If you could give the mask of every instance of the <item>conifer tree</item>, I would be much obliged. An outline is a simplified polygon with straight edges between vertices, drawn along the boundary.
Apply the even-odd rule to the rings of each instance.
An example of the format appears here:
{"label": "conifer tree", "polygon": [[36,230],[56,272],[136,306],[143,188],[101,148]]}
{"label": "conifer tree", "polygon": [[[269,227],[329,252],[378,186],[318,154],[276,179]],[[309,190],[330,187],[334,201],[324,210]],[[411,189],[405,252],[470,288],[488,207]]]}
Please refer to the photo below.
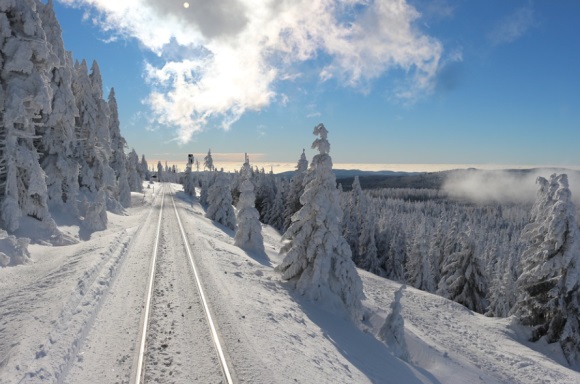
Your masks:
{"label": "conifer tree", "polygon": [[447,257],[441,269],[441,278],[439,284],[437,293],[442,296],[461,304],[470,309],[479,313],[484,313],[488,306],[488,302],[486,298],[487,290],[487,284],[482,263],[475,255],[475,248],[472,238],[471,231],[466,232],[461,232],[459,238],[459,250]]}
{"label": "conifer tree", "polygon": [[207,206],[208,202],[209,185],[210,175],[206,172],[204,171],[201,178],[200,183],[200,204],[203,206]]}
{"label": "conifer tree", "polygon": [[[353,182],[351,191],[349,195],[350,197],[347,205],[348,225],[345,229],[345,238],[350,246],[354,261],[357,266],[361,266],[361,256],[359,255],[360,245],[359,241],[361,232],[361,226],[363,219],[363,215],[367,212],[361,212],[361,200],[364,196],[360,185],[358,176],[355,176]],[[362,202],[364,210],[366,208],[363,201]]]}
{"label": "conifer tree", "polygon": [[240,173],[242,180],[239,188],[240,194],[237,206],[237,212],[236,216],[237,222],[237,227],[235,237],[235,245],[245,250],[262,252],[264,251],[263,238],[261,231],[261,225],[259,221],[259,214],[255,207],[255,200],[254,187],[251,181],[251,168],[249,164],[249,160],[246,153],[244,164]]}
{"label": "conifer tree", "polygon": [[132,149],[127,158],[127,175],[129,187],[131,191],[136,192],[143,192],[143,181],[141,178],[139,171],[139,159],[138,155],[134,149]]}
{"label": "conifer tree", "polygon": [[214,171],[215,168],[213,163],[213,159],[211,153],[211,149],[209,149],[207,154],[204,159],[204,170],[207,170],[211,172]]}
{"label": "conifer tree", "polygon": [[419,224],[417,232],[411,243],[406,264],[406,281],[414,287],[429,292],[435,292],[435,286],[432,274],[432,270],[431,261],[428,254],[427,235],[426,231],[425,218],[422,218],[421,224]]}
{"label": "conifer tree", "polygon": [[271,207],[264,222],[270,225],[279,230],[283,230],[284,220],[284,206],[285,196],[284,191],[286,188],[286,184],[284,180],[279,179],[275,179],[276,193]]}
{"label": "conifer tree", "polygon": [[566,174],[553,174],[549,181],[541,177],[536,180],[540,187],[532,211],[530,223],[524,229],[522,236],[528,247],[524,250],[521,260],[522,273],[517,280],[519,294],[517,302],[512,312],[526,325],[533,327],[534,331],[532,339],[534,341],[544,337],[548,343],[559,342],[566,357],[571,364],[580,363],[580,262],[579,235],[576,220],[576,210],[572,201]]}
{"label": "conifer tree", "polygon": [[125,208],[130,207],[131,203],[131,191],[128,179],[128,174],[127,170],[128,166],[127,161],[127,157],[125,153],[126,141],[121,135],[119,118],[118,117],[118,108],[115,96],[114,88],[111,89],[108,99],[108,104],[110,112],[109,126],[111,145],[111,168],[114,170],[116,178],[116,190],[115,197],[121,204]]}
{"label": "conifer tree", "polygon": [[146,159],[144,154],[143,153],[139,167],[139,171],[141,179],[144,180],[149,181],[150,179],[150,173]]}
{"label": "conifer tree", "polygon": [[284,230],[288,229],[291,223],[291,218],[302,206],[300,202],[300,197],[303,192],[303,183],[304,177],[308,168],[308,163],[304,148],[296,166],[296,170],[291,180],[286,198],[286,207],[284,213]]}
{"label": "conifer tree", "polygon": [[52,69],[50,85],[52,89],[51,112],[43,116],[42,123],[36,127],[37,144],[35,144],[40,156],[40,164],[47,176],[48,206],[70,211],[74,216],[78,215],[77,208],[79,165],[73,155],[73,144],[75,140],[75,117],[78,113],[74,96],[72,90],[73,66],[72,55],[65,51],[62,39],[62,32],[55,15],[52,0],[49,0],[45,6],[39,5],[39,12],[44,30],[53,55],[58,59],[57,65]]}
{"label": "conifer tree", "polygon": [[186,165],[186,168],[183,177],[183,184],[184,192],[190,196],[195,197],[196,197],[196,193],[195,189],[196,185],[196,181],[194,172],[192,171],[193,161],[193,157],[190,162]]}
{"label": "conifer tree", "polygon": [[232,199],[229,182],[228,178],[224,172],[218,172],[215,181],[208,191],[208,208],[205,216],[231,229],[235,229],[236,224],[235,215],[232,204]]}
{"label": "conifer tree", "polygon": [[329,154],[330,145],[327,139],[328,132],[322,123],[314,127],[314,135],[321,136],[312,143],[312,148],[318,149],[319,154],[314,157],[304,180],[305,190],[300,199],[302,207],[292,218],[292,224],[283,236],[288,241],[281,250],[285,258],[275,269],[282,274],[282,278],[295,281],[298,292],[313,300],[342,302],[353,318],[358,321],[362,318],[362,283],[352,260],[349,246],[341,235],[340,224],[342,213],[340,206],[340,196],[336,186],[336,179],[332,172],[332,160]]}
{"label": "conifer tree", "polygon": [[379,275],[383,275],[379,265],[375,236],[376,230],[376,219],[373,211],[369,206],[366,196],[362,190],[358,176],[355,176],[353,183],[348,206],[350,215],[349,219],[350,225],[347,229],[346,235],[353,253],[353,259],[356,265],[370,272]]}
{"label": "conifer tree", "polygon": [[158,182],[166,181],[163,178],[163,167],[161,161],[158,161],[157,168],[157,174]]}
{"label": "conifer tree", "polygon": [[10,231],[16,231],[20,226],[21,217],[32,217],[56,233],[56,226],[48,210],[48,193],[44,172],[39,163],[39,156],[34,141],[37,128],[52,110],[53,89],[50,85],[53,70],[58,64],[58,59],[52,52],[44,31],[34,0],[24,0],[4,3],[0,18],[0,50],[2,54],[0,61],[0,105],[2,112],[0,118],[0,201],[2,226]]}

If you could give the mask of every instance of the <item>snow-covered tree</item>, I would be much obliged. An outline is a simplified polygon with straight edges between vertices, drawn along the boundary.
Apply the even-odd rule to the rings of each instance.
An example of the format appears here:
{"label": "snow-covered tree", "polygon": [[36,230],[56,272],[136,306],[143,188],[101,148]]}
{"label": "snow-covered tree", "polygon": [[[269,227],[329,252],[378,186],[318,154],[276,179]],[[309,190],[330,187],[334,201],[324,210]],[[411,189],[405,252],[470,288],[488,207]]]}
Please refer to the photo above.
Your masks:
{"label": "snow-covered tree", "polygon": [[355,177],[352,185],[352,189],[349,195],[348,203],[347,203],[345,216],[347,216],[346,222],[349,224],[344,227],[344,235],[351,249],[353,259],[358,266],[360,266],[360,259],[359,252],[360,246],[359,241],[361,230],[361,225],[364,218],[363,216],[365,212],[360,211],[361,200],[364,196],[359,182],[359,178]]}
{"label": "snow-covered tree", "polygon": [[34,143],[37,127],[47,120],[46,116],[52,112],[53,89],[51,85],[53,69],[59,64],[58,58],[53,53],[47,40],[37,8],[39,4],[33,0],[5,1],[0,4],[0,47],[2,53],[0,61],[0,106],[2,112],[0,116],[0,201],[2,226],[10,231],[16,231],[20,226],[21,217],[32,217],[54,232],[58,232],[48,210],[48,192],[44,172],[39,163],[39,155]]}
{"label": "snow-covered tree", "polygon": [[261,231],[261,225],[259,221],[259,214],[255,207],[255,200],[254,187],[248,176],[252,174],[245,173],[245,177],[239,186],[240,194],[237,206],[237,228],[235,236],[235,245],[243,249],[250,251],[264,251],[263,239]]}
{"label": "snow-covered tree", "polygon": [[487,289],[487,283],[483,271],[484,269],[480,259],[476,257],[471,231],[461,232],[459,236],[459,250],[453,253],[445,259],[441,271],[441,278],[438,287],[437,293],[442,296],[461,304],[470,309],[479,313],[484,313],[488,306],[488,302],[486,297]]}
{"label": "snow-covered tree", "polygon": [[282,273],[282,278],[295,280],[297,291],[313,300],[342,302],[355,320],[362,319],[362,306],[361,301],[364,296],[361,281],[351,257],[350,248],[341,234],[340,223],[343,214],[340,205],[340,196],[336,186],[336,180],[332,170],[332,160],[329,154],[330,145],[327,139],[328,132],[322,123],[314,128],[313,134],[319,136],[311,146],[319,150],[319,154],[314,157],[304,180],[305,190],[300,199],[302,207],[292,218],[292,223],[283,238],[289,241],[280,249],[284,259],[275,269]]}
{"label": "snow-covered tree", "polygon": [[373,209],[369,206],[366,196],[361,188],[358,176],[355,176],[353,183],[348,206],[349,225],[347,228],[345,236],[351,247],[355,264],[359,267],[378,275],[383,274],[380,268],[378,259],[375,235],[376,231],[376,218]]}
{"label": "snow-covered tree", "polygon": [[40,155],[40,164],[47,176],[46,180],[47,186],[49,207],[54,207],[60,210],[67,210],[75,216],[77,215],[77,197],[79,189],[78,181],[79,171],[79,164],[73,156],[73,144],[75,140],[75,117],[78,113],[74,96],[72,90],[73,62],[71,54],[65,51],[62,39],[62,32],[55,15],[52,0],[49,0],[45,6],[39,5],[39,11],[45,33],[53,54],[57,57],[58,62],[51,72],[52,101],[50,114],[43,115],[43,123],[37,126],[36,133],[38,143],[35,144]]}
{"label": "snow-covered tree", "polygon": [[257,171],[255,176],[256,184],[256,206],[260,213],[260,220],[265,223],[269,224],[268,218],[273,208],[276,195],[276,187],[274,178],[272,174],[266,174],[263,168],[258,173]]}
{"label": "snow-covered tree", "polygon": [[93,96],[97,109],[96,118],[94,122],[94,126],[96,138],[96,146],[95,150],[98,152],[97,161],[92,164],[93,171],[97,181],[98,189],[104,189],[106,194],[106,205],[108,210],[120,214],[123,210],[122,206],[117,199],[118,191],[115,172],[110,166],[112,154],[110,127],[109,121],[111,115],[108,102],[103,99],[103,84],[99,66],[97,62],[93,61],[89,77]]}
{"label": "snow-covered tree", "polygon": [[208,204],[208,196],[209,192],[210,182],[211,175],[204,171],[201,176],[200,183],[200,196],[199,200],[201,205],[203,206],[207,206]]}
{"label": "snow-covered tree", "polygon": [[365,207],[366,214],[361,226],[361,232],[359,236],[359,256],[361,260],[360,267],[370,272],[380,276],[384,276],[384,272],[380,267],[375,235],[376,235],[376,219],[375,212],[367,204]]}
{"label": "snow-covered tree", "polygon": [[197,180],[196,175],[192,170],[192,163],[187,163],[185,171],[183,177],[183,184],[184,192],[189,195],[193,197],[196,197],[196,191],[195,189],[197,185]]}
{"label": "snow-covered tree", "polygon": [[161,162],[162,161],[158,161],[157,168],[157,178],[158,182],[166,181],[164,180],[163,179],[163,166]]}
{"label": "snow-covered tree", "polygon": [[131,191],[136,192],[143,192],[143,181],[141,178],[139,171],[139,158],[134,148],[127,157],[127,175],[129,187]]}
{"label": "snow-covered tree", "polygon": [[148,164],[146,160],[145,155],[142,155],[141,161],[139,165],[139,171],[141,179],[144,180],[149,181],[150,179],[150,172],[148,166]]}
{"label": "snow-covered tree", "polygon": [[394,301],[390,305],[391,310],[379,332],[379,338],[385,342],[391,349],[394,355],[405,361],[409,361],[409,354],[405,338],[404,325],[404,320],[401,313],[402,309],[401,301],[404,289],[407,287],[403,284],[395,293]]}
{"label": "snow-covered tree", "polygon": [[286,208],[284,212],[285,221],[284,222],[284,230],[288,229],[291,223],[291,218],[302,206],[300,202],[300,196],[302,195],[304,188],[303,183],[304,177],[308,168],[308,162],[305,153],[304,148],[296,166],[296,170],[291,180],[286,198]]}
{"label": "snow-covered tree", "polygon": [[211,153],[211,148],[210,150],[209,148],[208,153],[204,158],[204,170],[207,170],[211,172],[214,171],[215,168],[213,163],[213,159]]}
{"label": "snow-covered tree", "polygon": [[534,328],[533,341],[543,338],[549,343],[559,342],[569,362],[575,364],[580,363],[580,262],[579,235],[576,220],[576,209],[572,201],[566,174],[554,175],[548,180],[540,177],[536,180],[540,186],[535,203],[532,209],[530,222],[523,231],[522,238],[528,245],[521,257],[522,272],[517,281],[519,296],[513,312],[524,324]]}
{"label": "snow-covered tree", "polygon": [[131,205],[131,191],[127,169],[128,168],[127,157],[125,153],[126,141],[121,135],[119,118],[118,115],[118,108],[114,88],[111,88],[108,99],[108,103],[110,112],[109,126],[111,145],[111,160],[110,164],[115,173],[116,179],[116,192],[115,197],[125,209]]}
{"label": "snow-covered tree", "polygon": [[284,225],[284,213],[285,205],[284,207],[285,196],[284,192],[286,188],[286,184],[285,180],[281,179],[275,179],[276,190],[276,194],[274,198],[273,202],[265,219],[265,223],[270,225],[279,230],[282,230]]}
{"label": "snow-covered tree", "polygon": [[206,214],[207,217],[231,229],[235,229],[236,224],[235,217],[235,213],[232,204],[232,199],[228,177],[224,172],[218,172],[215,181],[208,191],[208,208]]}
{"label": "snow-covered tree", "polygon": [[425,218],[422,218],[422,222],[418,226],[417,231],[410,245],[406,265],[406,281],[414,287],[429,292],[435,292],[435,285],[432,273],[432,268],[431,261],[429,257],[427,240],[428,236],[426,232]]}

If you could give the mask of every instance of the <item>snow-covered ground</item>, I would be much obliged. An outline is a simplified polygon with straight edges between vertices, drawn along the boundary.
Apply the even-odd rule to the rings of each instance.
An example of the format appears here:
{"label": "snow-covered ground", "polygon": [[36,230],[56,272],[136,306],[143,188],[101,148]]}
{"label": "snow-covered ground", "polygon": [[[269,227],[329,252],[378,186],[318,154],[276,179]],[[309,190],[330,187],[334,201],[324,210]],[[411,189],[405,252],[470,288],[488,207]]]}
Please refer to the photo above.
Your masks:
{"label": "snow-covered ground", "polygon": [[[403,292],[402,303],[410,363],[397,359],[389,348],[375,337],[389,311],[389,307],[400,285],[360,270],[366,296],[367,322],[357,326],[343,312],[300,297],[273,269],[279,262],[280,235],[270,227],[263,227],[266,253],[249,254],[234,246],[234,232],[205,218],[203,209],[180,191],[182,186],[174,185],[176,203],[204,284],[236,381],[250,383],[580,383],[580,373],[565,367],[564,358],[556,347],[526,343],[526,332],[508,319],[487,318],[443,298],[407,287]],[[124,216],[109,214],[109,228],[78,244],[59,247],[31,245],[32,264],[0,269],[0,383],[54,382],[71,383],[126,383],[133,377],[147,276],[161,201],[159,183],[142,194],[132,194],[133,205]],[[174,296],[164,296],[162,303],[170,320],[152,327],[157,338],[150,342],[150,349],[163,347],[165,357],[169,357],[166,374],[177,382],[204,382],[203,376],[180,375],[186,368],[195,373],[197,347],[187,348],[179,333],[178,318],[199,323],[199,313],[179,301],[189,294],[182,292]],[[166,209],[165,249],[177,254],[178,241],[171,237],[171,217]],[[166,276],[183,276],[172,261],[161,259],[167,268],[160,271]],[[71,236],[79,238],[78,227],[60,228]],[[160,289],[170,292],[173,288],[169,279]],[[178,344],[179,357],[171,353],[172,343]]]}

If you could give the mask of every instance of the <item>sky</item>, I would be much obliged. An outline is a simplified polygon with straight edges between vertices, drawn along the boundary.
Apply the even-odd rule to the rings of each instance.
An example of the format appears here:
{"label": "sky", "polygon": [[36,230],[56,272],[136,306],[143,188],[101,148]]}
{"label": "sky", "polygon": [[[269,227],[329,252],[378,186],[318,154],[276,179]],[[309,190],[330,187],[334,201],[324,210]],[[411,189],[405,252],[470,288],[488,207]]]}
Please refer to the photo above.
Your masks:
{"label": "sky", "polygon": [[580,166],[580,22],[580,1],[568,0],[554,2],[521,0],[472,2],[464,0],[342,0],[189,0],[55,0],[55,10],[61,26],[66,49],[72,51],[75,59],[98,60],[106,93],[114,86],[118,102],[122,133],[130,146],[149,160],[182,164],[191,152],[201,160],[210,147],[217,167],[244,162],[243,152],[250,153],[250,162],[280,171],[294,167],[304,147],[309,160],[314,156],[312,128],[322,121],[328,130],[334,166],[364,169],[419,170],[449,169],[473,164],[489,168],[511,166]]}

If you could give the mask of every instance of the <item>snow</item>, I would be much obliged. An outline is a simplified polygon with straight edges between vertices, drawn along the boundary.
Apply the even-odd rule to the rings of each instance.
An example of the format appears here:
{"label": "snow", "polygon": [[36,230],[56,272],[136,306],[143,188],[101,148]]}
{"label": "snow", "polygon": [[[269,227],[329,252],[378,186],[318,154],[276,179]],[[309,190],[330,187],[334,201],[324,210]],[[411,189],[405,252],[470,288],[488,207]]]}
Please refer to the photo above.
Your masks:
{"label": "snow", "polygon": [[[175,200],[205,287],[209,301],[237,381],[248,383],[580,383],[580,373],[568,368],[559,347],[525,341],[529,335],[524,327],[516,326],[513,318],[501,319],[485,317],[439,296],[407,287],[400,302],[410,363],[402,361],[377,337],[401,284],[359,270],[366,297],[363,303],[368,319],[358,326],[340,309],[324,308],[300,295],[273,270],[280,261],[280,233],[268,226],[263,227],[265,253],[249,253],[235,246],[232,231],[205,218],[203,207],[174,184]],[[134,193],[126,215],[109,214],[108,228],[83,241],[78,226],[58,226],[62,232],[80,241],[76,244],[57,247],[37,244],[29,246],[31,263],[0,269],[0,383],[43,383],[128,382],[133,371],[141,311],[160,200],[158,183],[153,188],[144,188],[145,194]],[[182,366],[173,365],[174,373],[197,366],[194,348],[179,353],[169,351],[167,356],[181,362]],[[189,316],[192,322],[198,321],[194,314],[179,310],[172,301],[166,315]],[[180,246],[169,238],[163,245],[176,252]],[[160,342],[167,342],[162,334],[166,330],[155,332]],[[182,269],[167,264],[167,274]],[[169,222],[165,234],[173,232]],[[175,273],[175,279],[186,278]]]}

